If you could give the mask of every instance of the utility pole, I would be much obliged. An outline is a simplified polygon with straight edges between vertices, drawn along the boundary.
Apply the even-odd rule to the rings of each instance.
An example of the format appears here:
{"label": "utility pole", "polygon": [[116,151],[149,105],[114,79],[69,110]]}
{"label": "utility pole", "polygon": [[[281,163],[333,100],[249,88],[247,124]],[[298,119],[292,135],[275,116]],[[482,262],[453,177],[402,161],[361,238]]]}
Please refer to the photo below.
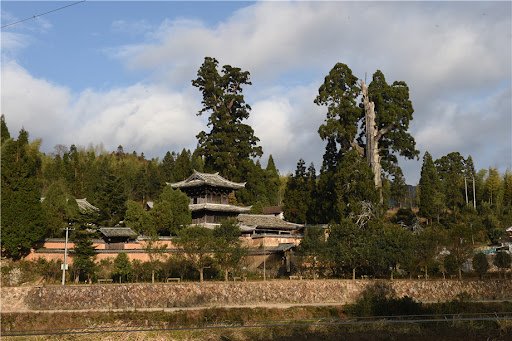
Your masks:
{"label": "utility pole", "polygon": [[466,207],[469,204],[468,199],[467,181],[467,180],[466,176],[464,176],[465,188],[465,193],[466,203]]}
{"label": "utility pole", "polygon": [[473,204],[475,211],[476,209],[476,196],[475,185],[475,181],[474,174],[472,178],[473,182]]}
{"label": "utility pole", "polygon": [[66,233],[65,236],[65,240],[64,259],[63,263],[61,266],[63,272],[62,275],[62,285],[65,285],[65,274],[68,267],[67,260],[68,244],[68,240],[69,230],[73,230],[74,229],[70,229],[68,225],[65,229]]}
{"label": "utility pole", "polygon": [[266,281],[266,258],[265,241],[265,233],[263,236],[263,268],[263,280]]}

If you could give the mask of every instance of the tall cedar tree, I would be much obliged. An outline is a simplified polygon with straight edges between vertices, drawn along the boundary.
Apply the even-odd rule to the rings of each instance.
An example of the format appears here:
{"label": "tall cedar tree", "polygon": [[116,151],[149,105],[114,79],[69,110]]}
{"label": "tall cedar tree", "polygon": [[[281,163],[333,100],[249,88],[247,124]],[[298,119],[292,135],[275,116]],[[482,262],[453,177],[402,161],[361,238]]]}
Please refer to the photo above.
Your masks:
{"label": "tall cedar tree", "polygon": [[91,281],[96,269],[94,260],[95,256],[95,249],[93,245],[91,232],[87,231],[86,226],[82,226],[74,232],[72,240],[74,241],[73,271],[75,275],[75,282],[82,280],[86,280]]}
{"label": "tall cedar tree", "polygon": [[338,201],[336,187],[336,174],[339,158],[335,136],[329,136],[327,139],[327,143],[323,159],[323,163],[321,169],[317,187],[317,194],[313,203],[317,214],[315,223],[338,223],[341,218],[337,203]]}
{"label": "tall cedar tree", "polygon": [[457,152],[452,152],[435,161],[437,171],[442,189],[443,189],[446,207],[454,210],[462,208],[465,204],[465,192],[464,177],[466,169],[465,161],[461,154]]}
{"label": "tall cedar tree", "polygon": [[124,191],[124,187],[121,178],[116,175],[113,171],[107,168],[102,173],[98,183],[97,207],[101,210],[102,216],[101,218],[104,224],[108,226],[113,226],[123,219],[125,214],[127,196]]}
{"label": "tall cedar tree", "polygon": [[174,152],[167,151],[160,165],[161,171],[164,181],[169,182],[174,182],[178,180],[174,178],[173,173],[174,165],[175,167],[176,156]]}
{"label": "tall cedar tree", "polygon": [[204,131],[200,132],[197,136],[199,144],[198,151],[204,158],[206,172],[218,171],[223,176],[234,181],[246,181],[246,173],[250,167],[251,158],[263,155],[262,148],[256,144],[260,141],[254,134],[252,127],[242,122],[248,118],[251,108],[245,101],[242,92],[243,86],[251,84],[249,72],[225,64],[219,74],[218,67],[218,61],[214,58],[206,57],[197,74],[197,78],[191,83],[201,91],[203,98],[202,102],[203,107],[197,115],[208,114],[208,126],[212,129],[208,133]]}
{"label": "tall cedar tree", "polygon": [[2,170],[1,175],[1,217],[2,237],[1,244],[2,255],[11,258],[17,259],[29,252],[31,247],[45,236],[45,230],[44,217],[40,200],[41,196],[40,185],[38,178],[41,168],[41,159],[39,155],[39,145],[36,141],[29,145],[28,132],[23,129],[19,133],[18,140],[8,139],[2,144],[1,157]]}
{"label": "tall cedar tree", "polygon": [[[398,167],[396,153],[408,159],[412,159],[418,156],[419,151],[415,149],[415,140],[407,131],[414,111],[412,104],[409,98],[409,89],[406,83],[402,81],[394,81],[391,85],[387,84],[384,74],[378,69],[373,75],[372,81],[368,87],[368,92],[369,100],[373,102],[375,106],[375,121],[376,135],[372,144],[377,144],[377,149],[379,157],[379,161],[383,170],[388,173],[393,174]],[[366,144],[369,143],[370,137],[365,135]],[[362,120],[361,125],[365,128],[366,121]],[[362,134],[359,139],[362,140]]]}
{"label": "tall cedar tree", "polygon": [[297,223],[306,223],[308,207],[310,204],[310,194],[307,183],[307,177],[305,164],[304,160],[300,159],[297,164],[297,168],[294,175],[290,177],[287,183],[284,196],[284,205],[283,209],[286,220]]}
{"label": "tall cedar tree", "polygon": [[306,217],[306,221],[310,224],[314,224],[318,223],[319,219],[318,212],[316,208],[315,202],[318,195],[317,181],[316,170],[314,166],[313,161],[307,169],[306,178],[306,185],[309,196],[309,201],[307,209]]}
{"label": "tall cedar tree", "polygon": [[[409,90],[405,82],[395,82],[391,85],[387,84],[381,70],[374,73],[372,84],[367,88],[363,81],[360,88],[357,79],[346,64],[337,63],[325,78],[324,82],[319,89],[319,93],[315,100],[315,104],[328,107],[325,123],[320,126],[319,131],[320,137],[325,140],[332,136],[340,146],[341,154],[352,149],[357,150],[360,156],[366,156],[368,164],[371,166],[374,177],[374,185],[379,190],[381,203],[382,201],[382,192],[381,170],[390,173],[397,169],[397,162],[396,153],[408,158],[412,158],[418,155],[413,137],[407,132],[413,111],[409,96]],[[357,98],[363,93],[364,105],[361,103],[362,111],[357,102]],[[370,111],[374,114],[370,119]],[[355,135],[360,131],[359,137]]]}
{"label": "tall cedar tree", "polygon": [[272,155],[269,155],[266,168],[265,180],[267,197],[270,205],[275,206],[281,204],[279,197],[279,190],[280,182],[279,173],[275,165]]}
{"label": "tall cedar tree", "polygon": [[419,214],[431,221],[435,216],[439,217],[442,199],[442,197],[439,179],[435,165],[429,152],[425,152],[423,159],[423,163],[421,171],[421,175],[419,183],[420,191]]}
{"label": "tall cedar tree", "polygon": [[1,143],[2,143],[10,138],[10,134],[8,128],[6,124],[4,114],[0,115],[0,125],[1,123],[0,131],[0,139]]}
{"label": "tall cedar tree", "polygon": [[[374,209],[372,212],[366,212],[366,208],[374,208],[378,201],[378,197],[377,192],[373,184],[373,178],[371,170],[367,163],[360,157],[354,149],[344,154],[340,162],[335,176],[336,180],[337,211],[341,217],[349,217],[347,216],[357,217],[363,214],[374,213]],[[363,205],[364,201],[368,205]]]}

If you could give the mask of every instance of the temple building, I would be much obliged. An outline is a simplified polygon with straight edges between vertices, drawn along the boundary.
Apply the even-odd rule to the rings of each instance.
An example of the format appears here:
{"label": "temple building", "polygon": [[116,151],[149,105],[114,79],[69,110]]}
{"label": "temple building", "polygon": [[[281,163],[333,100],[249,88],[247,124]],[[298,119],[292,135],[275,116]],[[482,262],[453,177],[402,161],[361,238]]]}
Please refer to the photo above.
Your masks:
{"label": "temple building", "polygon": [[251,207],[244,207],[233,205],[229,203],[229,197],[233,195],[234,191],[245,187],[245,183],[235,183],[224,178],[217,173],[210,174],[206,173],[201,173],[194,170],[193,174],[188,178],[179,182],[170,184],[173,189],[178,189],[187,194],[190,199],[189,208],[192,214],[192,224],[198,224],[207,227],[219,224],[225,219],[230,218],[235,218],[242,213],[248,213]]}

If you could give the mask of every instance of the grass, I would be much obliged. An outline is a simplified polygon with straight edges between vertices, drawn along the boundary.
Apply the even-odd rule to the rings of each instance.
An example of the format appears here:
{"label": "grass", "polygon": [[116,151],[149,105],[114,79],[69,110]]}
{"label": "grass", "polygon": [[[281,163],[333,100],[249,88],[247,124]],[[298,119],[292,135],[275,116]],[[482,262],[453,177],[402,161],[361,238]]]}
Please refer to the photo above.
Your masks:
{"label": "grass", "polygon": [[[410,324],[391,324],[381,320],[371,324],[358,325],[354,324],[342,325],[338,324],[328,325],[308,324],[303,321],[330,319],[344,320],[351,317],[348,307],[340,306],[318,307],[307,306],[284,309],[252,308],[216,308],[167,312],[160,311],[138,312],[38,313],[2,313],[1,332],[27,330],[48,330],[86,328],[102,328],[106,327],[118,329],[139,326],[166,328],[178,327],[191,329],[187,330],[130,332],[85,334],[20,337],[3,337],[1,339],[24,340],[227,340],[319,340],[323,341],[336,340],[461,340],[503,340],[512,339],[512,321],[433,322]],[[425,305],[428,310],[438,313],[479,313],[512,311],[512,303],[475,303],[458,301]],[[287,321],[285,325],[258,328],[249,326],[260,323],[271,323],[278,321]],[[192,329],[220,324],[246,327],[238,328]]]}

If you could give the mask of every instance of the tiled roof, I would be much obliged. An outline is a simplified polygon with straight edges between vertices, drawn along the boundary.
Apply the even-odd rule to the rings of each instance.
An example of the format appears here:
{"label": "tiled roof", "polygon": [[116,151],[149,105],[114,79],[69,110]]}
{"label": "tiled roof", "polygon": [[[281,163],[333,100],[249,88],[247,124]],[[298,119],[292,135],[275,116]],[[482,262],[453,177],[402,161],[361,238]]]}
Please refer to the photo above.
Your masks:
{"label": "tiled roof", "polygon": [[[75,199],[78,206],[80,212],[83,213],[88,213],[96,211],[99,211],[99,208],[96,207],[89,203],[86,198],[82,198],[84,199]],[[45,197],[41,197],[40,200],[41,204],[45,199]],[[67,201],[69,199],[66,199],[66,203]]]}
{"label": "tiled roof", "polygon": [[264,207],[262,211],[263,214],[270,214],[277,215],[283,212],[282,207],[280,206],[270,206],[268,207]]}
{"label": "tiled roof", "polygon": [[113,237],[130,237],[134,238],[137,237],[137,233],[132,230],[131,228],[125,227],[101,227],[103,228],[99,228],[99,230],[104,236],[108,238]]}
{"label": "tiled roof", "polygon": [[273,215],[247,214],[240,214],[237,218],[239,222],[243,225],[260,228],[274,229],[289,230],[295,230],[301,228],[303,225],[287,222]]}
{"label": "tiled roof", "polygon": [[99,209],[88,202],[86,198],[82,198],[84,199],[76,199],[77,204],[81,213],[86,213],[90,212],[99,211]]}
{"label": "tiled roof", "polygon": [[208,173],[201,173],[194,170],[194,173],[188,178],[182,181],[175,183],[169,184],[174,188],[179,188],[196,187],[206,185],[217,187],[229,188],[234,189],[240,189],[245,187],[245,183],[236,183],[228,180],[224,178],[217,173],[212,174]]}
{"label": "tiled roof", "polygon": [[226,204],[204,203],[200,203],[202,204],[190,204],[188,209],[192,212],[202,210],[206,210],[218,212],[233,212],[240,213],[249,212],[251,208],[252,207],[243,207]]}

